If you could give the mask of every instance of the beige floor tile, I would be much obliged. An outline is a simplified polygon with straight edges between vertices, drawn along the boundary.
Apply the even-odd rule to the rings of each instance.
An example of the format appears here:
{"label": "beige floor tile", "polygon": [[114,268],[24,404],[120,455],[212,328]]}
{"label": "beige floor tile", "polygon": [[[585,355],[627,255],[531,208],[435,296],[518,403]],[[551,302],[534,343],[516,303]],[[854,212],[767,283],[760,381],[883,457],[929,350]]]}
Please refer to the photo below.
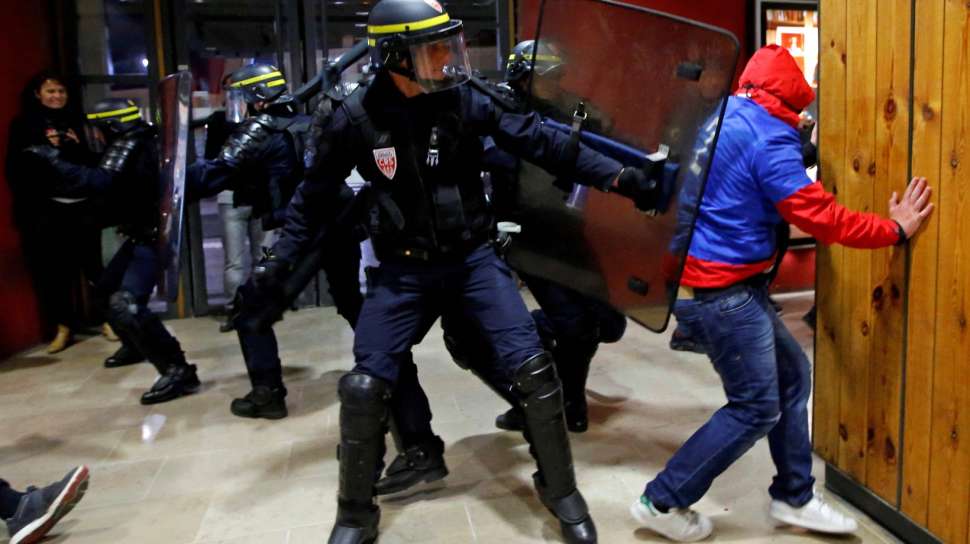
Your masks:
{"label": "beige floor tile", "polygon": [[330,522],[334,519],[336,508],[334,481],[327,478],[312,478],[297,480],[281,480],[261,482],[253,485],[244,492],[216,492],[202,520],[198,539],[204,541],[240,538],[274,529],[290,528],[313,523]]}
{"label": "beige floor tile", "polygon": [[[277,327],[291,416],[278,422],[240,419],[229,414],[229,402],[250,390],[235,334],[218,334],[218,321],[208,318],[167,321],[202,376],[204,391],[197,395],[153,407],[140,407],[138,398],[156,376],[148,363],[107,371],[100,364],[118,346],[93,337],[52,358],[37,349],[0,363],[0,475],[19,487],[50,482],[81,461],[92,465],[91,487],[83,503],[60,524],[50,543],[303,544],[326,542],[336,511],[339,377],[353,366],[352,331],[332,309],[293,312]],[[704,356],[668,351],[669,331],[658,336],[631,323],[623,341],[600,348],[588,383],[591,429],[571,437],[577,480],[592,510],[603,543],[663,542],[628,518],[627,508],[678,447],[724,402],[719,380]],[[521,435],[496,430],[493,420],[506,406],[472,374],[455,366],[444,348],[437,325],[414,351],[420,377],[435,413],[434,428],[444,438],[450,475],[433,490],[382,499],[382,543],[510,543],[560,542],[558,522],[541,506],[531,483],[535,464]],[[763,440],[720,478],[696,508],[714,518],[718,530],[714,542],[761,543],[805,543],[827,541],[821,537],[773,527],[764,513],[773,466]],[[805,296],[787,299],[785,319],[807,350],[812,337],[799,319],[811,302]],[[894,542],[863,515],[859,535],[837,542]],[[396,454],[388,438],[387,463]],[[817,461],[814,473],[820,476],[824,468]]]}
{"label": "beige floor tile", "polygon": [[195,495],[168,499],[142,501],[134,503],[87,509],[78,508],[56,526],[53,538],[44,539],[46,544],[62,543],[79,544],[135,543],[142,544],[187,544],[195,541],[202,519],[206,512],[211,494],[207,492]]}
{"label": "beige floor tile", "polygon": [[290,444],[276,446],[254,447],[238,450],[224,450],[201,453],[177,455],[166,457],[148,493],[148,498],[160,498],[190,494],[198,490],[227,491],[244,494],[268,481],[281,480],[286,472],[290,456]]}

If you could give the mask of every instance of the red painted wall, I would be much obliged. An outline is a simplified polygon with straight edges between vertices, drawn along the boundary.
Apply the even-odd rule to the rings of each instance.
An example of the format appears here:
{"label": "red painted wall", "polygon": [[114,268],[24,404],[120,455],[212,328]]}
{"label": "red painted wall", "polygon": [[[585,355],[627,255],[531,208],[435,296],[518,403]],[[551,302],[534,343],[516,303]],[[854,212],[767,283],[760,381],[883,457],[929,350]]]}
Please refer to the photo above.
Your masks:
{"label": "red painted wall", "polygon": [[[0,86],[0,159],[5,162],[9,124],[20,108],[20,92],[32,76],[52,63],[52,56],[50,20],[46,1],[9,2],[0,21],[0,52],[0,71],[4,78],[4,84]],[[9,186],[0,168],[0,239],[0,358],[39,342],[41,335],[41,326],[34,292],[22,258],[19,235],[13,224]]]}

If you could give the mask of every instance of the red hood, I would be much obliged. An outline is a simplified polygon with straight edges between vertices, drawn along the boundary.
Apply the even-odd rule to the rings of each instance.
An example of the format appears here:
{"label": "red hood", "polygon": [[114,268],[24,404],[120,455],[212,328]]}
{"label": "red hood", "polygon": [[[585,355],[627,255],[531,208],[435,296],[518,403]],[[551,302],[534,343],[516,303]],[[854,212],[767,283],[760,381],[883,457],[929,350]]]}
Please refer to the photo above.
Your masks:
{"label": "red hood", "polygon": [[792,126],[797,126],[800,112],[815,100],[815,94],[794,59],[787,50],[777,45],[769,45],[758,50],[751,58],[740,77],[738,93],[750,97],[770,113]]}

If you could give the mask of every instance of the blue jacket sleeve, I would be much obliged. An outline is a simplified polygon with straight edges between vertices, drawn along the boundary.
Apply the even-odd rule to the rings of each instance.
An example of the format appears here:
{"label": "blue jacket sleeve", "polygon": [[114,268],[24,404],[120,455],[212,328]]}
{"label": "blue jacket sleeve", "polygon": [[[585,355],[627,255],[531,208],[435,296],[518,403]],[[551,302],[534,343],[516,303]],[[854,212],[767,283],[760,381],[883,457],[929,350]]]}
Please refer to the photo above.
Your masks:
{"label": "blue jacket sleeve", "polygon": [[327,225],[337,218],[343,204],[342,189],[347,187],[345,181],[355,166],[353,155],[348,145],[351,126],[342,107],[325,120],[319,137],[314,161],[308,170],[303,181],[298,185],[286,211],[285,220],[278,239],[272,251],[278,258],[294,263],[323,232]]}
{"label": "blue jacket sleeve", "polygon": [[232,177],[235,171],[234,169],[222,161],[217,159],[199,160],[187,167],[185,178],[187,200],[193,202],[219,193],[224,190],[231,189]]}

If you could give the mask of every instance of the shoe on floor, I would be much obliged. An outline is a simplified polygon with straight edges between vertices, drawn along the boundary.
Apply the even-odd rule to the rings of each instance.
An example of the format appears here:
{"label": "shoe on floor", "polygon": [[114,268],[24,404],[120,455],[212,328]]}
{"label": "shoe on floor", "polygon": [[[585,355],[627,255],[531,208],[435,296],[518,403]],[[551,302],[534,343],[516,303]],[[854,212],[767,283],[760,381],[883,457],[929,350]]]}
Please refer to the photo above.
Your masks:
{"label": "shoe on floor", "polygon": [[646,497],[642,496],[630,507],[630,514],[640,525],[657,533],[671,540],[679,542],[696,542],[706,538],[713,532],[713,525],[709,518],[691,509],[670,509],[668,513],[661,513]]}
{"label": "shoe on floor", "polygon": [[72,342],[73,338],[71,329],[65,325],[58,325],[55,337],[48,346],[46,350],[48,354],[54,354],[65,350]]}
{"label": "shoe on floor", "polygon": [[104,364],[104,368],[115,368],[138,363],[145,361],[145,357],[134,348],[126,344],[122,343],[121,347],[112,355],[105,359]]}
{"label": "shoe on floor", "polygon": [[524,416],[520,410],[511,407],[510,409],[496,417],[495,426],[500,429],[508,431],[520,431],[524,430]]}
{"label": "shoe on floor", "polygon": [[180,397],[196,393],[201,385],[196,373],[196,366],[184,364],[178,365],[173,365],[163,374],[158,377],[150,390],[143,394],[141,398],[141,404],[148,405],[161,403],[173,400]]}
{"label": "shoe on floor", "polygon": [[444,445],[440,438],[435,437],[431,440],[408,448],[403,452],[398,454],[386,470],[385,476],[378,481],[375,486],[376,495],[386,495],[414,489],[418,484],[429,484],[445,478],[449,473],[443,457]]}
{"label": "shoe on floor", "polygon": [[39,541],[55,526],[57,522],[70,512],[83,496],[88,486],[88,468],[82,465],[73,469],[61,480],[42,488],[30,487],[21,499],[16,512],[6,523],[10,538],[10,544],[32,544]]}
{"label": "shoe on floor", "polygon": [[784,502],[775,500],[771,502],[769,513],[771,517],[782,523],[824,533],[839,534],[847,534],[855,532],[858,527],[856,520],[833,507],[816,494],[809,502],[800,507],[794,507]]}
{"label": "shoe on floor", "polygon": [[265,386],[257,386],[244,397],[232,400],[230,408],[232,413],[237,416],[251,418],[262,418],[274,420],[288,417],[288,412],[285,401],[286,389],[282,387],[272,388]]}

